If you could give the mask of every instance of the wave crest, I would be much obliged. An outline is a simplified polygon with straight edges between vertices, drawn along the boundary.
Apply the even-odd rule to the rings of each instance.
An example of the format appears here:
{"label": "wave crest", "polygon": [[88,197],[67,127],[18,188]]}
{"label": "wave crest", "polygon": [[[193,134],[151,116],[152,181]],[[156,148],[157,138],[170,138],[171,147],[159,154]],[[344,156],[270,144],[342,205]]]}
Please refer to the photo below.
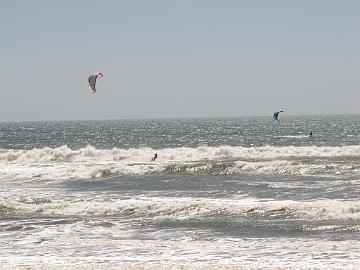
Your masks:
{"label": "wave crest", "polygon": [[[335,173],[360,173],[360,167],[358,163],[350,164],[338,163],[331,160],[333,158],[349,157],[356,158],[360,157],[360,145],[333,147],[306,146],[300,147],[291,146],[285,147],[274,147],[270,146],[260,147],[223,146],[217,147],[209,147],[205,146],[194,148],[187,147],[162,149],[142,148],[121,149],[115,148],[107,150],[97,149],[90,145],[74,151],[65,145],[57,148],[36,148],[29,150],[5,150],[0,152],[0,159],[3,163],[0,167],[0,178],[25,179],[61,179],[107,177],[114,175],[141,175],[158,172],[173,173],[192,173],[233,174],[252,173],[261,174],[278,174]],[[316,158],[330,158],[330,162],[322,163],[316,162]],[[154,162],[150,161],[155,152],[159,152],[159,158]],[[302,160],[314,158],[313,162],[305,162]]]}
{"label": "wave crest", "polygon": [[0,201],[0,209],[5,209],[19,215],[73,216],[121,216],[146,217],[152,219],[165,219],[187,220],[203,218],[232,218],[239,219],[243,218],[270,219],[276,218],[281,219],[287,218],[294,219],[312,219],[316,220],[331,219],[360,219],[360,204],[357,202],[334,200],[322,200],[306,202],[288,200],[280,201],[260,201],[254,198],[230,199],[190,198],[186,197],[182,198],[167,198],[136,197],[129,199],[121,199],[105,201],[53,201],[46,199],[41,200],[15,201]]}

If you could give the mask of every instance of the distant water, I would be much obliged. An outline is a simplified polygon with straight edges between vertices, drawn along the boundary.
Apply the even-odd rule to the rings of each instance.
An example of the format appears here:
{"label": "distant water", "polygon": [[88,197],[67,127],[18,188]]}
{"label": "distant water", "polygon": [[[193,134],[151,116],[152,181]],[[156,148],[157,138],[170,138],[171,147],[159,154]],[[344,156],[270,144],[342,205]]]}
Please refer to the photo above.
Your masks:
{"label": "distant water", "polygon": [[[0,123],[0,269],[358,269],[360,262],[360,115],[299,117],[280,115],[280,123],[276,123],[269,117],[206,119],[139,120]],[[154,153],[158,153],[158,159],[151,161]]]}

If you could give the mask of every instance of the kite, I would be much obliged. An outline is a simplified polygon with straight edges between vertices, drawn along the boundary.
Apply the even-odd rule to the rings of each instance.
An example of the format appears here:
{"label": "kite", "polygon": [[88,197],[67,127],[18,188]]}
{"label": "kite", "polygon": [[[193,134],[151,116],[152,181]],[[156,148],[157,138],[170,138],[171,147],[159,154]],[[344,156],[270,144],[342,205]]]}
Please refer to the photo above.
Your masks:
{"label": "kite", "polygon": [[281,112],[283,112],[281,109],[280,111],[274,112],[273,115],[273,119],[278,122],[279,122],[278,117]]}
{"label": "kite", "polygon": [[103,77],[103,73],[99,72],[100,73],[94,74],[89,76],[88,79],[89,86],[93,93],[97,92],[96,91],[96,84],[97,78],[99,78]]}

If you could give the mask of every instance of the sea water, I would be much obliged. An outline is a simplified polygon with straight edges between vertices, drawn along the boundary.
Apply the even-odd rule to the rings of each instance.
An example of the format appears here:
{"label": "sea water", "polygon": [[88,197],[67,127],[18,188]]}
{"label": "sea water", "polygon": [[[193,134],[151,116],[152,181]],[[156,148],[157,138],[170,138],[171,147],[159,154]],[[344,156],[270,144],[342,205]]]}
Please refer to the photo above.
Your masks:
{"label": "sea water", "polygon": [[[0,123],[0,269],[359,269],[360,259],[360,116],[281,116],[278,124],[271,117],[97,121],[41,122]],[[159,157],[154,161],[150,161],[156,152]]]}

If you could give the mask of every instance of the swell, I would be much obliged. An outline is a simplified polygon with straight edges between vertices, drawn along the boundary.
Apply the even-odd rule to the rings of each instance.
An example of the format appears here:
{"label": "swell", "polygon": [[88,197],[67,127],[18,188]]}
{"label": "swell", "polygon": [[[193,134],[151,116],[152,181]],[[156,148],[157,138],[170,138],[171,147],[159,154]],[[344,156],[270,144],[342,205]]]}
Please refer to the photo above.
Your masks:
{"label": "swell", "polygon": [[[89,145],[89,146],[76,150],[71,149],[66,145],[56,148],[36,148],[29,150],[1,150],[0,155],[0,179],[69,179],[103,177],[118,175],[143,175],[151,173],[194,173],[217,174],[282,174],[286,175],[309,174],[360,174],[360,145],[330,147],[306,146],[297,147],[293,146],[283,147],[275,147],[271,146],[259,147],[224,146],[216,147],[203,146],[194,148],[188,147],[159,149],[145,148],[138,148],[124,149],[114,148],[110,150],[97,149]],[[150,161],[156,151],[160,157],[155,161]]]}
{"label": "swell", "polygon": [[234,219],[239,220],[243,219],[270,220],[274,219],[311,220],[360,220],[360,203],[352,201],[345,201],[333,199],[310,201],[277,200],[271,201],[264,201],[253,198],[220,199],[184,197],[180,198],[158,197],[132,197],[134,198],[103,200],[98,201],[78,200],[50,200],[47,198],[43,200],[30,200],[26,201],[13,199],[4,199],[0,200],[0,209],[3,209],[2,215],[23,216],[52,216],[57,217],[61,216],[104,217],[118,217],[143,218],[162,221],[165,220],[172,220],[185,221],[198,219],[199,220],[208,220],[212,218],[216,218],[222,220]]}

